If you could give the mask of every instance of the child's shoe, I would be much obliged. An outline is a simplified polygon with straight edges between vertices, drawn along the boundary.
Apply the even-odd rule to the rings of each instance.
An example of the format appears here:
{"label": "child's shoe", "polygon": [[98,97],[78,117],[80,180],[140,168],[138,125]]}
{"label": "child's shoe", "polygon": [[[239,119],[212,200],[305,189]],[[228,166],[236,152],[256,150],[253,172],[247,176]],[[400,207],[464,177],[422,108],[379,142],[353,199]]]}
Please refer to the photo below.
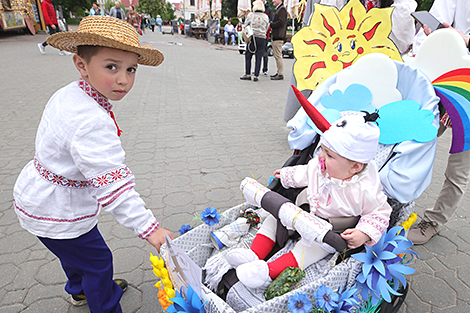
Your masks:
{"label": "child's shoe", "polygon": [[[71,301],[72,305],[77,306],[82,306],[88,303],[85,295],[81,294],[83,295],[72,295],[71,297]],[[128,282],[124,279],[114,279],[114,280],[123,291],[126,291],[128,286]]]}
{"label": "child's shoe", "polygon": [[240,248],[230,250],[227,254],[226,257],[227,262],[235,269],[239,266],[243,264],[258,260],[258,258],[256,254],[250,249]]}
{"label": "child's shoe", "polygon": [[257,260],[252,262],[251,262],[240,265],[236,270],[237,276],[241,283],[247,287],[253,289],[261,288],[265,289],[273,282],[269,275],[269,268],[267,262],[263,260]]}
{"label": "child's shoe", "polygon": [[45,55],[46,53],[45,48],[42,43],[39,43],[38,45],[39,51],[40,49],[41,54]]}

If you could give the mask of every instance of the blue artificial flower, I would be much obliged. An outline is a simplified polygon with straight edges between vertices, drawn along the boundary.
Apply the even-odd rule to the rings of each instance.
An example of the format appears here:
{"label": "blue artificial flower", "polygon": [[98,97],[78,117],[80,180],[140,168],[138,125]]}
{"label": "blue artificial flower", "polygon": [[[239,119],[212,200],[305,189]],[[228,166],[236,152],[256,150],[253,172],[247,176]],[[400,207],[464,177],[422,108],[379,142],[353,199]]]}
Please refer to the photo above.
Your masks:
{"label": "blue artificial flower", "polygon": [[308,313],[313,307],[313,306],[307,295],[302,293],[303,292],[296,292],[295,295],[290,296],[288,301],[288,305],[287,308],[289,312],[296,313]]}
{"label": "blue artificial flower", "polygon": [[196,292],[195,293],[190,285],[187,290],[187,302],[182,295],[182,291],[175,290],[175,297],[170,299],[174,303],[166,309],[166,313],[205,313],[204,307],[204,303],[202,303],[199,297]]}
{"label": "blue artificial flower", "polygon": [[193,229],[189,224],[187,225],[182,225],[179,230],[180,235],[182,235],[189,231]]}
{"label": "blue artificial flower", "polygon": [[350,312],[350,310],[360,302],[359,298],[357,296],[357,291],[358,291],[355,287],[348,289],[347,287],[343,292],[342,290],[342,286],[338,291],[339,297],[338,302],[338,306],[334,309],[333,313],[346,313]]}
{"label": "blue artificial flower", "polygon": [[315,303],[317,308],[325,310],[326,312],[330,312],[331,311],[338,306],[337,301],[338,303],[339,296],[337,293],[333,293],[332,289],[323,285],[322,284],[314,293],[314,298],[316,299],[316,303]]}
{"label": "blue artificial flower", "polygon": [[220,215],[215,208],[206,207],[205,212],[204,210],[201,214],[202,221],[206,223],[207,225],[211,226],[216,224],[219,223]]}
{"label": "blue artificial flower", "polygon": [[[357,276],[356,281],[359,289],[362,287],[361,292],[362,299],[368,299],[369,295],[372,297],[371,302],[373,306],[382,298],[387,302],[391,303],[391,294],[398,295],[402,295],[397,291],[401,284],[406,288],[406,279],[403,274],[413,274],[415,270],[402,263],[402,258],[398,256],[399,254],[408,253],[413,257],[418,255],[408,248],[414,246],[412,242],[403,236],[399,235],[404,229],[400,226],[396,226],[391,229],[385,234],[381,238],[374,246],[370,247],[366,246],[366,252],[352,255],[353,258],[363,263],[362,268],[362,272]],[[393,288],[390,286],[389,281],[393,281]]]}

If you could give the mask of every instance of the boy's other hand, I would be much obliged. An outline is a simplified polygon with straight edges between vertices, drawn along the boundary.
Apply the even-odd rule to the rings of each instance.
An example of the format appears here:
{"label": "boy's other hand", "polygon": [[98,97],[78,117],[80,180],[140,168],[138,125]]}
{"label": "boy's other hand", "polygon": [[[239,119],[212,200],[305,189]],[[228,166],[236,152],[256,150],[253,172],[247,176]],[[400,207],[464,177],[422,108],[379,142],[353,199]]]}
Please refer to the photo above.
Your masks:
{"label": "boy's other hand", "polygon": [[160,227],[151,235],[147,238],[147,241],[156,248],[159,253],[160,253],[160,249],[161,245],[165,243],[165,234],[169,234],[168,235],[173,241],[175,238],[171,232],[161,227]]}
{"label": "boy's other hand", "polygon": [[273,175],[274,177],[280,179],[280,175],[281,169],[279,169],[275,171]]}
{"label": "boy's other hand", "polygon": [[348,247],[352,249],[354,249],[371,240],[371,239],[368,235],[357,229],[353,228],[354,229],[346,229],[342,234],[341,232],[341,237],[348,243]]}

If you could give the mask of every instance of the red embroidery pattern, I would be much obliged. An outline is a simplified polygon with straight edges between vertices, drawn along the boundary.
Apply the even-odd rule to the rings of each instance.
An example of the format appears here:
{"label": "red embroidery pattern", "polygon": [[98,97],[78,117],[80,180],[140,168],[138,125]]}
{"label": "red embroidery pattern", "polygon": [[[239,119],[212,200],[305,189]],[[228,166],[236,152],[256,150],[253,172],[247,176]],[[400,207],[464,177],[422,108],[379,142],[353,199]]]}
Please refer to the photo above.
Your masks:
{"label": "red embroidery pattern", "polygon": [[88,182],[93,186],[91,187],[98,189],[102,188],[107,187],[115,183],[128,177],[133,175],[130,169],[125,165],[123,165],[120,167],[112,170],[105,173],[88,178]]}
{"label": "red embroidery pattern", "polygon": [[[386,230],[389,224],[389,222],[385,219],[377,215],[373,214],[370,215],[365,217],[361,218],[356,226],[356,228],[361,230],[363,232],[362,227],[366,229],[371,227],[377,231],[382,235]],[[368,232],[364,231],[366,233],[374,240],[373,236]],[[380,239],[380,236],[377,238]]]}
{"label": "red embroidery pattern", "polygon": [[17,206],[16,201],[14,203],[16,209],[28,217],[34,219],[43,221],[58,222],[64,222],[71,223],[81,221],[85,219],[92,218],[98,215],[99,211],[99,204],[97,210],[92,214],[87,215],[83,216],[73,219],[53,218],[51,217],[41,217],[30,214],[25,211]]}
{"label": "red embroidery pattern", "polygon": [[81,89],[88,95],[92,98],[109,113],[111,111],[112,107],[108,99],[101,95],[82,78],[80,78],[78,84]]}
{"label": "red embroidery pattern", "polygon": [[[114,191],[108,195],[97,200],[101,203],[101,204],[103,208],[107,207],[126,191],[131,190],[136,185],[132,182],[130,181],[125,184]],[[106,199],[110,200],[104,203],[103,203]]]}
{"label": "red embroidery pattern", "polygon": [[51,184],[56,185],[63,187],[74,188],[84,188],[89,186],[90,185],[88,181],[83,181],[67,179],[66,177],[52,173],[43,167],[35,157],[34,160],[34,165],[40,176]]}
{"label": "red embroidery pattern", "polygon": [[158,221],[155,221],[147,230],[140,235],[139,234],[139,238],[144,239],[146,239],[151,235],[159,228],[159,224]]}
{"label": "red embroidery pattern", "polygon": [[285,187],[295,188],[299,188],[298,187],[295,183],[294,176],[295,171],[295,167],[286,167],[284,170],[284,179]]}

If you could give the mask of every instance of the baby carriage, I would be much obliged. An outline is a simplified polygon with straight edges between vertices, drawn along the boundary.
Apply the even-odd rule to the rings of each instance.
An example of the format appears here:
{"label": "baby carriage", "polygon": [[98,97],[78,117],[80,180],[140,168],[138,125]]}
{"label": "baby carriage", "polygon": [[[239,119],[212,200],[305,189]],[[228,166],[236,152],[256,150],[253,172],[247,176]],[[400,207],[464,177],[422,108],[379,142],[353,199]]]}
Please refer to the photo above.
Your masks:
{"label": "baby carriage", "polygon": [[[241,216],[241,212],[250,207],[246,204],[241,204],[226,211],[218,224],[213,226],[201,225],[173,241],[200,267],[206,269],[206,281],[209,287],[203,285],[201,295],[203,300],[207,301],[204,306],[205,312],[285,312],[289,296],[299,291],[311,295],[323,284],[334,290],[354,285],[357,276],[361,271],[361,263],[348,255],[331,254],[325,258],[305,269],[306,276],[296,285],[296,289],[266,302],[262,291],[249,289],[232,277],[230,278],[230,268],[224,260],[227,250],[237,247],[249,248],[256,232],[254,228],[241,237],[233,247],[220,249],[213,244],[212,233],[228,225]],[[414,210],[414,201],[426,188],[430,184],[432,167],[438,138],[425,142],[409,140],[393,144],[380,144],[374,160],[377,165],[385,192],[389,198],[389,203],[393,209],[390,226],[399,225],[406,220]],[[431,125],[438,129],[438,99],[429,80],[419,71],[403,63],[392,61],[397,70],[398,76],[396,87],[404,99],[417,102],[421,108],[431,111],[434,117]],[[314,155],[320,138],[314,130],[307,127],[307,116],[301,109],[289,124],[293,129],[291,136],[291,146],[296,152],[283,166],[289,166],[307,163]],[[317,106],[322,96],[328,94],[331,86],[337,82],[338,74],[334,74],[322,83],[312,94],[308,101]],[[294,201],[300,190],[284,189],[275,179],[268,187]],[[403,295],[390,304],[386,303],[380,312],[397,312],[406,295],[406,290],[402,290]],[[283,248],[271,256],[272,260],[293,249],[295,241],[290,238]],[[344,111],[342,115],[355,113]],[[167,248],[162,246],[162,255]]]}

